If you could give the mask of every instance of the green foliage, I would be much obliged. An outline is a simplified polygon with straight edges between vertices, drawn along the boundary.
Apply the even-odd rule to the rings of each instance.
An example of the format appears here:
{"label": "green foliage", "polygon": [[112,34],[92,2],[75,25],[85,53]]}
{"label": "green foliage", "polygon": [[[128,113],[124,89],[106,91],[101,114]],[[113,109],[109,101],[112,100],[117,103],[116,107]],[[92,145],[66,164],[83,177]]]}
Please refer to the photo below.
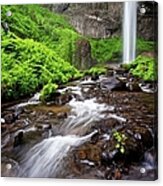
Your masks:
{"label": "green foliage", "polygon": [[41,101],[46,102],[54,99],[56,90],[58,87],[58,85],[53,83],[50,83],[50,82],[44,86],[41,92],[41,93],[40,97]]}
{"label": "green foliage", "polygon": [[114,131],[113,134],[113,136],[116,141],[116,143],[115,148],[119,150],[120,153],[124,154],[125,152],[125,142],[127,139],[126,135],[120,132],[116,131]]}
{"label": "green foliage", "polygon": [[135,61],[131,62],[130,64],[126,64],[125,67],[126,68],[135,76],[142,79],[146,81],[153,81],[157,79],[157,65],[155,59],[150,57],[142,56],[141,55],[137,57]]}
{"label": "green foliage", "polygon": [[[72,60],[72,57],[75,50],[75,42],[78,38],[82,37],[78,34],[77,34],[64,16],[51,12],[46,8],[41,7],[43,6],[37,5],[3,5],[2,8],[2,22],[7,22],[9,26],[10,31],[17,35],[19,37],[24,39],[29,38],[33,39],[35,41],[40,42],[47,46],[49,48],[55,51],[60,57],[69,62],[73,61]],[[11,11],[12,15],[9,17],[5,16],[7,11]]]}
{"label": "green foliage", "polygon": [[16,99],[19,97],[28,95],[35,92],[38,89],[49,82],[60,84],[65,83],[74,77],[79,76],[79,72],[72,66],[67,62],[61,58],[53,51],[47,47],[43,43],[36,42],[32,39],[22,39],[18,37],[13,34],[3,35],[2,44],[2,97],[7,100],[12,98]]}
{"label": "green foliage", "polygon": [[[52,12],[40,5],[3,5],[1,10],[2,14],[1,19],[3,24],[5,21],[8,25],[10,31],[7,35],[2,28],[1,36],[2,34],[2,53],[1,57],[2,61],[2,78],[1,82],[2,92],[2,99],[8,100],[15,99],[29,95],[40,89],[45,85],[49,83],[54,83],[58,84],[65,83],[72,79],[81,77],[82,74],[72,66],[70,65],[76,51],[76,41],[84,37],[75,31],[64,16]],[[116,37],[109,39],[89,39],[92,50],[92,57],[99,62],[117,61],[121,55],[122,51],[122,42],[120,38]],[[145,79],[154,79],[155,76],[153,70],[154,61],[151,65],[149,59],[146,63],[142,62],[137,63],[136,69],[130,68],[130,69],[133,74],[144,78]],[[147,42],[142,40],[138,40],[138,50],[141,51],[151,50],[153,47],[152,42]],[[102,67],[94,67],[85,72],[95,76],[106,72],[106,69]],[[147,64],[148,68],[146,69],[147,73],[142,74],[144,69],[142,66]],[[7,11],[11,11],[12,15],[10,16],[6,16]]]}
{"label": "green foliage", "polygon": [[92,39],[90,40],[92,52],[92,57],[98,61],[96,62],[103,63],[111,61],[118,61],[118,58],[119,60],[121,55],[122,57],[122,40],[120,38],[116,37],[112,38],[102,39]]}
{"label": "green foliage", "polygon": [[152,41],[147,41],[141,38],[137,39],[137,52],[138,54],[144,52],[149,51],[153,51],[154,49],[154,42]]}
{"label": "green foliage", "polygon": [[89,75],[96,76],[103,74],[106,74],[107,70],[103,65],[103,67],[101,66],[97,66],[90,68],[90,69],[85,71],[85,75]]}
{"label": "green foliage", "polygon": [[[98,63],[113,62],[120,62],[122,58],[122,52],[123,48],[122,44],[123,42],[121,38],[119,37],[112,37],[114,38],[98,39],[90,39],[91,46],[92,50],[92,57],[97,60]],[[137,53],[140,53],[145,51],[149,51],[153,50],[154,46],[154,43],[151,41],[147,41],[138,38],[137,41]]]}

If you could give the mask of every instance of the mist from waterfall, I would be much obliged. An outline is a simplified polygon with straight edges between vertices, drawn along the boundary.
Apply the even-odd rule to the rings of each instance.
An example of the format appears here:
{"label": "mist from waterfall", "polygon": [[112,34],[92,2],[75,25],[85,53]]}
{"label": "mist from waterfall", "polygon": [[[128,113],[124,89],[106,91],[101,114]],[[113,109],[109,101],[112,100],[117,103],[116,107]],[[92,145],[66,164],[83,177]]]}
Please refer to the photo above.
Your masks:
{"label": "mist from waterfall", "polygon": [[134,60],[136,56],[136,42],[137,36],[136,38],[137,32],[137,2],[131,1],[129,1],[124,3],[124,7],[123,24],[123,63],[128,63]]}

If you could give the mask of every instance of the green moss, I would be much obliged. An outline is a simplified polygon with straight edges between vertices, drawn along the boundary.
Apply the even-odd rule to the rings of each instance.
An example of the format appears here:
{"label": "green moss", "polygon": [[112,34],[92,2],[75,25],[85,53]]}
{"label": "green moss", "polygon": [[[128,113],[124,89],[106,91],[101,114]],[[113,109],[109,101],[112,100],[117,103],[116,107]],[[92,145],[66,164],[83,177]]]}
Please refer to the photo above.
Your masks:
{"label": "green moss", "polygon": [[42,90],[41,93],[40,97],[41,101],[46,102],[54,99],[55,98],[55,94],[56,90],[58,87],[58,85],[57,84],[49,83],[45,85]]}
{"label": "green moss", "polygon": [[61,29],[60,28],[55,30],[56,34],[58,34],[59,38],[57,45],[57,47],[55,49],[56,53],[60,55],[60,57],[71,63],[73,62],[73,57],[75,53],[76,49],[76,45],[75,45],[77,40],[78,40],[83,37],[81,36],[76,32],[73,30],[67,28]]}

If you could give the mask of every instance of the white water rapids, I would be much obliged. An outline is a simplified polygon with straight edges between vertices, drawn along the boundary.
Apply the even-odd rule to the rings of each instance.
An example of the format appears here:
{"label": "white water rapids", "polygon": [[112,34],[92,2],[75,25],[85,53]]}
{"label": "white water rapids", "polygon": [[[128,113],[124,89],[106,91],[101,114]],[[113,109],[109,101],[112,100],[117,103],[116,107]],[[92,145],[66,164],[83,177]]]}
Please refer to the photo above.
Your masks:
{"label": "white water rapids", "polygon": [[95,131],[90,134],[83,137],[81,137],[74,135],[58,136],[49,138],[44,140],[38,144],[33,147],[27,154],[22,164],[20,171],[19,176],[24,177],[56,177],[59,175],[57,174],[62,175],[62,170],[63,172],[65,171],[61,169],[63,168],[64,159],[71,148],[80,145],[90,139],[90,137],[96,133],[96,131]]}
{"label": "white water rapids", "polygon": [[[89,140],[97,131],[90,132],[90,134],[85,135],[89,130],[91,128],[91,124],[102,119],[106,117],[106,114],[104,114],[104,111],[111,111],[115,108],[102,103],[97,103],[96,98],[88,99],[82,101],[78,101],[74,98],[67,104],[71,107],[71,111],[67,119],[65,119],[60,129],[60,133],[63,134],[57,136],[48,138],[37,144],[29,150],[20,164],[20,168],[18,176],[23,177],[56,177],[64,175],[64,171],[63,165],[65,165],[65,158],[71,150],[74,147],[78,146]],[[80,91],[79,95],[82,94],[81,90],[76,87]]]}

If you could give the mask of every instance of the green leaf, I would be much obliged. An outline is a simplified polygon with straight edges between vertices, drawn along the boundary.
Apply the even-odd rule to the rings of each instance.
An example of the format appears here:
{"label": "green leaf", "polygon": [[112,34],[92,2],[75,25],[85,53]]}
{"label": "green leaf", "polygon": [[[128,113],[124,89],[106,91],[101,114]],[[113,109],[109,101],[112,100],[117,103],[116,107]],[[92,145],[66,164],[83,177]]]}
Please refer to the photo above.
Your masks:
{"label": "green leaf", "polygon": [[120,151],[123,155],[125,153],[125,149],[124,146],[121,146]]}

